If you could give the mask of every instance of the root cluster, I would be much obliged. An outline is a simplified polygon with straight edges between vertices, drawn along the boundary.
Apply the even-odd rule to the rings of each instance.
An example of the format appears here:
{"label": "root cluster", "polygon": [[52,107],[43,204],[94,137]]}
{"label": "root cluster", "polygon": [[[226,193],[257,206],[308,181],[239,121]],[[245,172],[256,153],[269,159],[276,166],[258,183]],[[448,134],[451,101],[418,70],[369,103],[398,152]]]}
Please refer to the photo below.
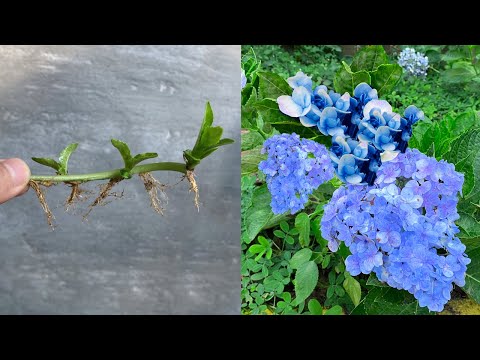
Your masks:
{"label": "root cluster", "polygon": [[115,192],[111,192],[112,188],[122,180],[121,178],[116,178],[118,179],[112,179],[106,184],[102,186],[99,194],[92,204],[89,205],[89,209],[85,215],[84,214],[83,218],[85,221],[95,206],[103,206],[109,203],[104,200],[110,196],[119,198],[123,197],[123,191],[119,194]]}
{"label": "root cluster", "polygon": [[[47,219],[48,224],[52,229],[53,231],[54,227],[53,222],[54,218],[53,214],[50,209],[46,201],[44,193],[40,186],[41,183],[31,180],[29,181],[29,186],[34,190],[36,194]],[[47,186],[51,186],[52,184],[51,183],[47,185],[43,183],[42,185]]]}
{"label": "root cluster", "polygon": [[168,198],[165,192],[167,185],[162,184],[157,180],[149,173],[140,173],[139,176],[142,180],[144,184],[146,192],[147,192],[150,198],[150,203],[152,208],[158,213],[162,215],[164,214],[165,208],[163,205],[168,205]]}
{"label": "root cluster", "polygon": [[[162,215],[164,214],[166,205],[168,204],[168,198],[165,191],[170,186],[163,184],[154,178],[150,172],[139,174],[150,200],[150,204],[154,211]],[[108,183],[101,185],[99,193],[93,202],[89,205],[86,214],[82,216],[85,221],[93,209],[97,206],[102,206],[109,203],[106,199],[110,197],[119,198],[123,197],[123,193],[112,192],[112,190],[117,184],[123,180],[121,177],[115,179],[111,179]],[[49,226],[54,230],[54,217],[46,201],[45,194],[42,187],[46,188],[56,184],[52,182],[30,180],[29,185],[35,192],[45,215]],[[65,211],[69,211],[75,204],[81,201],[85,201],[92,192],[81,188],[79,182],[66,182],[65,184],[71,188],[70,194],[65,202]],[[199,212],[199,190],[195,179],[195,175],[193,171],[188,171],[182,179],[186,178],[190,185],[189,191],[194,193],[194,204]]]}

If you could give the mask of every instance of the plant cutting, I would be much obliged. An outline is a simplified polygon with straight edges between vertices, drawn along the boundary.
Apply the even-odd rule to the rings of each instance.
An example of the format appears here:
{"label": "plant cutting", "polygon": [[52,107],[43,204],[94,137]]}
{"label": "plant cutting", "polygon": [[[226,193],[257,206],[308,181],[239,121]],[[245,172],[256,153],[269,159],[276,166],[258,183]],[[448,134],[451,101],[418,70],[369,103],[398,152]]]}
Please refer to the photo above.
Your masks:
{"label": "plant cutting", "polygon": [[47,203],[44,189],[63,183],[72,189],[65,203],[66,211],[77,202],[85,199],[86,190],[80,187],[87,182],[109,180],[100,187],[99,193],[88,207],[88,212],[84,215],[85,219],[96,206],[105,204],[105,200],[109,197],[119,197],[120,195],[111,190],[122,181],[131,179],[136,175],[141,179],[150,198],[152,208],[158,213],[163,214],[164,208],[165,191],[168,186],[161,183],[153,177],[152,173],[159,171],[174,171],[183,175],[182,180],[186,178],[190,185],[190,189],[194,194],[194,204],[199,210],[199,191],[195,177],[195,168],[207,157],[220,147],[235,142],[231,139],[222,138],[223,128],[219,126],[213,126],[213,112],[209,102],[207,102],[203,121],[199,131],[197,139],[192,149],[188,149],[183,152],[184,162],[156,162],[141,164],[145,161],[157,158],[158,154],[154,152],[141,153],[133,156],[128,145],[124,142],[116,139],[111,140],[112,145],[117,149],[124,162],[123,168],[80,174],[69,173],[69,161],[71,156],[78,147],[78,143],[73,143],[67,146],[60,154],[58,159],[33,157],[32,160],[40,164],[55,170],[56,174],[52,175],[40,175],[32,174],[28,185],[35,191],[49,224],[53,229],[53,221],[54,217]]}

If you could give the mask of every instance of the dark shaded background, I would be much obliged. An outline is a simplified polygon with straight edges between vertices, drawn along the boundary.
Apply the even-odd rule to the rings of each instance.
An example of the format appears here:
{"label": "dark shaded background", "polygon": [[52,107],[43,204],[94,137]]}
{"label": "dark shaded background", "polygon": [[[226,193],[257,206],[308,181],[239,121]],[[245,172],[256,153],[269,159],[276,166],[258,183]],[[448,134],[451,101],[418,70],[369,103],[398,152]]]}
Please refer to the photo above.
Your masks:
{"label": "dark shaded background", "polygon": [[[75,214],[65,214],[62,205],[68,194],[68,188],[58,186],[47,191],[47,199],[56,217],[57,228],[51,232],[33,191],[0,206],[0,314],[238,314],[240,306],[239,286],[240,188],[240,46],[0,46],[0,158],[19,157],[26,159],[34,174],[48,174],[49,170],[29,160],[33,156],[55,157],[68,143],[79,142],[78,150],[72,155],[69,167],[71,173],[91,172],[122,167],[121,157],[109,142],[112,137],[126,141],[134,152],[158,151],[161,161],[182,161],[182,150],[192,147],[202,120],[206,100],[211,101],[216,124],[224,127],[224,135],[236,140],[235,144],[220,149],[197,168],[201,207],[198,214],[186,180],[169,190],[169,204],[164,218],[153,212],[141,182],[135,178],[120,184],[118,190],[126,190],[123,198],[93,210],[87,222],[81,222],[87,203],[80,205]],[[180,173],[156,172],[155,177],[173,185],[181,179]],[[97,190],[96,183],[90,189]]]}

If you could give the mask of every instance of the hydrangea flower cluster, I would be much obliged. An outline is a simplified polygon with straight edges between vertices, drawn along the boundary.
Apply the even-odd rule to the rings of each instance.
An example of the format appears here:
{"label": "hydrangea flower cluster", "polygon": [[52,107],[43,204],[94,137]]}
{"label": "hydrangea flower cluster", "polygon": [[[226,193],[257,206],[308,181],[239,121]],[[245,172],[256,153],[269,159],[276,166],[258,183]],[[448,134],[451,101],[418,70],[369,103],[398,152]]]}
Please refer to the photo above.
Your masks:
{"label": "hydrangea flower cluster", "polygon": [[305,139],[301,139],[296,133],[288,134],[275,135],[265,141],[263,146],[262,153],[268,152],[268,158],[259,164],[259,168],[266,176],[267,187],[272,195],[271,207],[274,214],[280,214],[290,210],[292,214],[304,208],[305,204],[308,200],[308,196],[323,183],[333,178],[334,172],[326,147],[323,145],[313,141]]}
{"label": "hydrangea flower cluster", "polygon": [[405,48],[400,54],[398,59],[398,63],[410,76],[419,77],[426,77],[429,64],[428,57],[423,54],[424,53],[417,52],[412,48]]}
{"label": "hydrangea flower cluster", "polygon": [[390,161],[407,148],[408,141],[412,134],[412,125],[424,118],[424,113],[414,106],[410,106],[406,109],[403,117],[393,111],[391,106],[387,101],[378,99],[377,91],[365,83],[357,84],[352,97],[347,91],[342,95],[333,91],[322,85],[313,88],[312,79],[301,71],[294,76],[289,78],[287,82],[293,89],[292,96],[282,95],[277,100],[280,111],[291,117],[298,117],[301,123],[307,127],[317,127],[322,134],[332,137],[332,146],[329,151],[336,173],[341,180],[350,184],[373,184],[377,171],[383,162]]}
{"label": "hydrangea flower cluster", "polygon": [[407,149],[405,153],[401,154],[378,169],[377,177],[373,186],[344,186],[336,190],[330,202],[325,206],[321,226],[322,236],[329,241],[328,246],[333,251],[337,250],[342,240],[352,253],[346,260],[346,269],[352,275],[375,273],[378,279],[395,288],[407,290],[419,301],[419,305],[433,311],[441,311],[450,298],[453,283],[464,286],[466,267],[471,261],[465,254],[465,245],[454,235],[460,231],[453,221],[459,218],[456,208],[457,204],[457,193],[461,192],[464,179],[463,174],[456,172],[453,164],[428,157],[415,149]]}

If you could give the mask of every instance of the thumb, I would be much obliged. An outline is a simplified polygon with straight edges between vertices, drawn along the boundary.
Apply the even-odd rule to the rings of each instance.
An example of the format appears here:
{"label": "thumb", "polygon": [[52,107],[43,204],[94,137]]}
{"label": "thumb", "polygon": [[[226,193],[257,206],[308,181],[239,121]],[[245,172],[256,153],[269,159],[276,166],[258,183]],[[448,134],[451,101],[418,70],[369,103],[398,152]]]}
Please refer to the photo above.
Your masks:
{"label": "thumb", "polygon": [[28,182],[30,177],[30,170],[27,164],[23,160],[16,158],[0,160],[0,204],[26,191]]}

